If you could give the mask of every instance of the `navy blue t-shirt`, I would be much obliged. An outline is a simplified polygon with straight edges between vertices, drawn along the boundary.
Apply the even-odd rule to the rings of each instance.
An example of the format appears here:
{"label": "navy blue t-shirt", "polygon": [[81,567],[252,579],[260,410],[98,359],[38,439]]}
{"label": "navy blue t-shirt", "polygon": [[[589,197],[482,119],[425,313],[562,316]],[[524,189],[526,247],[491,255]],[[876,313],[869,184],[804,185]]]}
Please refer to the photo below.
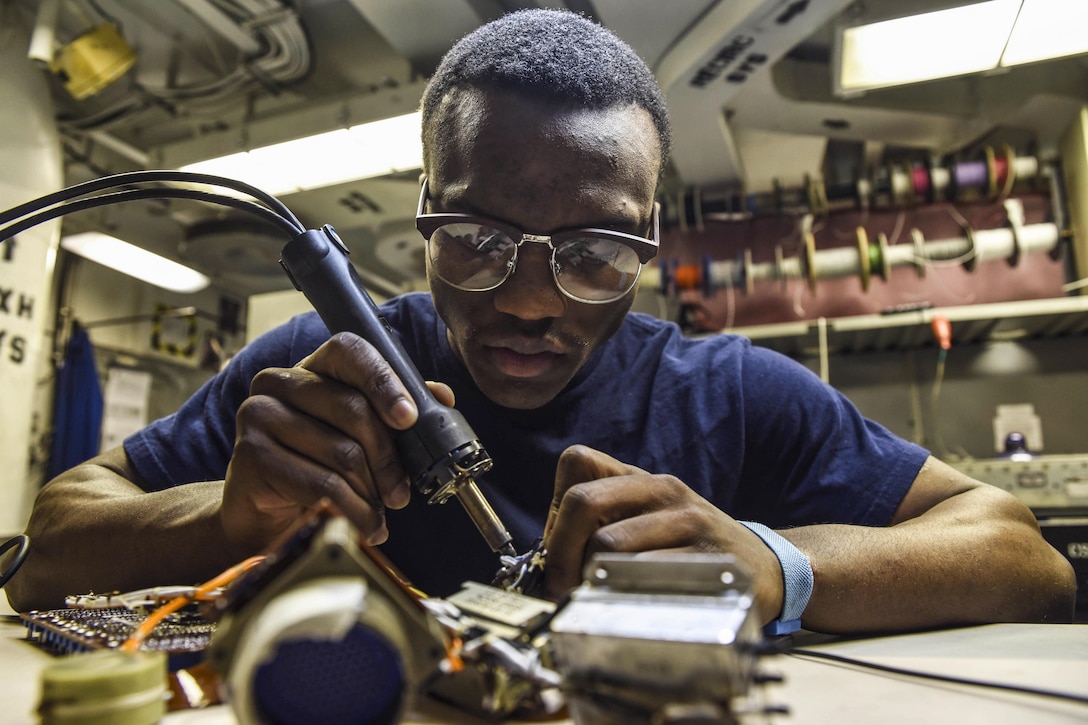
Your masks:
{"label": "navy blue t-shirt", "polygon": [[[571,444],[584,444],[650,472],[673,474],[731,516],[779,528],[818,522],[885,526],[929,454],[862,416],[847,399],[797,362],[735,335],[686,338],[675,324],[634,312],[555,399],[537,410],[506,409],[484,398],[452,351],[428,294],[403,295],[383,305],[381,309],[425,379],[449,383],[456,396],[456,403],[494,461],[494,469],[480,478],[481,488],[523,552],[541,533],[552,495],[558,455]],[[235,439],[235,412],[248,393],[251,378],[264,367],[292,367],[326,340],[330,334],[315,312],[299,316],[253,341],[176,412],[125,440],[126,451],[151,490],[224,477]],[[387,512],[389,539],[380,549],[417,587],[435,596],[449,595],[466,580],[488,582],[499,563],[457,502],[431,506],[417,493],[405,509]]]}

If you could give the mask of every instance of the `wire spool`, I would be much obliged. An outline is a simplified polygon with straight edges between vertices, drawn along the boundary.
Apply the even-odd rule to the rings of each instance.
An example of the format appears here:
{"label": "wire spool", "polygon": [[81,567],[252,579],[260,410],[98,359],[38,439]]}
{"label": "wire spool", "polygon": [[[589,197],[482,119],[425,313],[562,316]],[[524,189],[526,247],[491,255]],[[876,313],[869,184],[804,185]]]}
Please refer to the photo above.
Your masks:
{"label": "wire spool", "polygon": [[690,290],[697,289],[706,282],[701,273],[701,267],[694,265],[676,265],[673,272],[674,291],[681,290]]}
{"label": "wire spool", "polygon": [[42,693],[39,711],[42,725],[151,725],[160,721],[166,713],[167,691],[167,657],[163,651],[122,652],[114,649],[104,649],[67,657],[51,663],[42,673]]}
{"label": "wire spool", "polygon": [[888,246],[888,238],[882,231],[877,237],[878,245],[869,245],[870,261],[870,267],[871,271],[875,271],[882,280],[887,281],[889,273],[888,258],[887,254]]}
{"label": "wire spool", "polygon": [[997,167],[997,157],[992,147],[988,146],[984,148],[984,154],[987,172],[987,196],[992,199],[997,197],[999,188],[1002,182],[999,182],[999,173],[1003,176],[1007,176],[1007,168],[1002,172]]}
{"label": "wire spool", "polygon": [[929,167],[924,166],[913,166],[910,171],[914,199],[923,199],[931,203],[933,202]]}
{"label": "wire spool", "polygon": [[829,203],[826,188],[822,179],[814,179],[806,174],[805,179],[806,190],[809,210],[811,214],[818,215],[827,214],[829,211]]}
{"label": "wire spool", "polygon": [[913,179],[909,166],[901,168],[899,167],[893,167],[890,171],[890,193],[893,204],[900,206],[906,206],[913,202],[914,198],[913,187]]}
{"label": "wire spool", "polygon": [[1015,152],[1009,143],[1002,146],[1002,156],[997,158],[995,162],[997,166],[999,174],[998,184],[1000,187],[1000,196],[1003,198],[1008,196],[1011,192],[1016,181],[1017,173],[1017,166]]}
{"label": "wire spool", "polygon": [[1005,259],[1009,267],[1017,267],[1022,255],[1022,244],[1019,227],[1019,224],[1010,220],[1009,225],[1013,240],[1013,252]]}
{"label": "wire spool", "polygon": [[979,251],[977,247],[974,232],[970,225],[964,224],[962,228],[968,245],[967,256],[962,265],[966,271],[973,272],[977,264]]}
{"label": "wire spool", "polygon": [[939,166],[935,166],[930,169],[931,195],[930,201],[935,201],[940,196],[944,196],[949,187],[952,182],[951,172],[947,169]]}
{"label": "wire spool", "polygon": [[918,228],[912,228],[910,233],[913,247],[913,263],[918,277],[923,279],[926,275],[926,267],[927,257],[925,247],[925,239],[923,234]]}
{"label": "wire spool", "polygon": [[867,292],[870,286],[871,268],[871,260],[869,250],[869,243],[867,233],[863,226],[856,227],[856,236],[858,255],[858,272],[863,292]]}
{"label": "wire spool", "polygon": [[[702,286],[702,292],[705,297],[710,297],[716,289],[711,274],[711,266],[712,260],[711,255],[707,254],[702,257],[700,269],[700,273]],[[732,279],[729,284],[733,285]]]}
{"label": "wire spool", "polygon": [[1010,155],[1012,172],[1015,179],[1033,179],[1039,174],[1039,166],[1038,159],[1032,156],[1016,157]]}
{"label": "wire spool", "polygon": [[872,193],[872,184],[868,179],[863,177],[858,179],[856,183],[856,191],[858,208],[863,210],[868,209]]}
{"label": "wire spool", "polygon": [[957,164],[953,167],[952,176],[954,187],[954,195],[958,198],[962,198],[968,189],[985,190],[989,183],[989,169],[986,161],[972,161]]}
{"label": "wire spool", "polygon": [[1023,243],[1021,237],[1020,230],[1023,220],[1023,210],[1022,206],[1018,201],[1010,200],[1006,200],[1005,203],[1007,221],[1012,237],[1012,251],[1006,258],[1007,266],[1014,267],[1018,266],[1023,250]]}

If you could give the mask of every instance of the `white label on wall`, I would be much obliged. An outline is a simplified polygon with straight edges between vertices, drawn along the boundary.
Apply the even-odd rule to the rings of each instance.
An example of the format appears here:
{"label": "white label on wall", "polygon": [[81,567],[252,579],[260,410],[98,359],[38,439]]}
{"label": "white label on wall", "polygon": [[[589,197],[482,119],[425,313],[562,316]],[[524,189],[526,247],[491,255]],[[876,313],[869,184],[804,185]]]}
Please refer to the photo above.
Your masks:
{"label": "white label on wall", "polygon": [[124,438],[144,427],[148,421],[148,406],[151,381],[150,372],[113,367],[109,371],[104,397],[104,410],[102,428],[101,450],[105,451],[120,445]]}

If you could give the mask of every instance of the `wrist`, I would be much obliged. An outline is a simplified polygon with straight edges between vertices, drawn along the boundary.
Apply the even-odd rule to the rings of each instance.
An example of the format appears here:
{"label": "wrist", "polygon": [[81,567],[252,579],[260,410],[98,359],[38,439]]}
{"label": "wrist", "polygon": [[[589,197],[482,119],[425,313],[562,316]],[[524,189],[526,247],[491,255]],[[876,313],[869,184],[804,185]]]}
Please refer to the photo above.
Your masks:
{"label": "wrist", "polygon": [[755,522],[737,521],[755,534],[769,547],[778,559],[781,567],[783,582],[783,597],[782,608],[777,618],[764,626],[764,633],[770,636],[788,634],[799,629],[801,617],[811,596],[814,582],[814,577],[810,561],[799,549],[786,539],[766,526]]}

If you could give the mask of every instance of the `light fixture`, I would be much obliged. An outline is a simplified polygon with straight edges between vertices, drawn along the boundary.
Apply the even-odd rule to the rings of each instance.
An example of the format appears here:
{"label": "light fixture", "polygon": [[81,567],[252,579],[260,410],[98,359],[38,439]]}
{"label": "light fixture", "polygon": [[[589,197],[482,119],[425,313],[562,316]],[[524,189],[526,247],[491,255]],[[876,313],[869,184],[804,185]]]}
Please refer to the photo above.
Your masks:
{"label": "light fixture", "polygon": [[114,237],[99,232],[87,232],[62,237],[60,244],[61,248],[102,265],[161,288],[180,293],[194,293],[207,287],[211,283],[208,277],[190,268]]}
{"label": "light fixture", "polygon": [[221,175],[247,182],[273,195],[280,195],[418,168],[422,166],[421,122],[419,112],[400,116],[298,139],[182,166],[182,171]]}
{"label": "light fixture", "polygon": [[837,95],[847,96],[870,90],[993,70],[1010,66],[1088,52],[1088,35],[1083,30],[1088,19],[1088,4],[1082,0],[989,0],[942,10],[866,24],[842,27],[836,35],[834,82]]}
{"label": "light fixture", "polygon": [[1002,66],[1010,66],[1079,54],[1088,52],[1088,4],[1082,0],[1024,0],[1001,61]]}

